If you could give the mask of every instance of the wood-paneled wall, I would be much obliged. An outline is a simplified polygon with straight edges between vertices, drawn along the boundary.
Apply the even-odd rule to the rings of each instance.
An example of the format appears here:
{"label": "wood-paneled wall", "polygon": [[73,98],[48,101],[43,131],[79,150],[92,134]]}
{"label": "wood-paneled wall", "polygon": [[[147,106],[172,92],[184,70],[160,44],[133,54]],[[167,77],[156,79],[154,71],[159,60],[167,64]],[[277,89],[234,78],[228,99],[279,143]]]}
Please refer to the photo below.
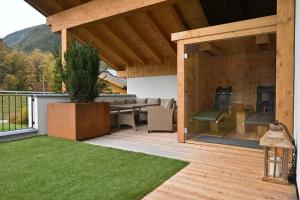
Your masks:
{"label": "wood-paneled wall", "polygon": [[275,85],[275,67],[276,63],[275,52],[261,53],[245,54],[228,56],[224,56],[210,57],[208,63],[208,81],[209,101],[212,102],[215,95],[215,89],[219,86],[225,87],[232,86],[232,91],[234,94],[232,97],[233,102],[241,102],[248,107],[256,108],[256,90],[258,85]]}
{"label": "wood-paneled wall", "polygon": [[126,70],[127,72],[127,78],[144,77],[155,76],[172,75],[176,75],[177,71],[177,66],[176,59],[167,59],[165,60],[164,60],[163,64],[151,63],[143,65],[140,65],[128,66]]}
{"label": "wood-paneled wall", "polygon": [[185,125],[191,131],[199,129],[199,124],[194,123],[190,123],[191,117],[196,113],[202,110],[212,109],[215,95],[215,91],[218,86],[225,87],[232,86],[233,93],[238,93],[238,95],[233,95],[233,101],[240,101],[249,107],[256,108],[256,89],[258,85],[275,85],[275,72],[276,60],[275,52],[246,54],[221,56],[210,56],[192,50],[193,52],[189,54],[188,59],[185,60],[185,70],[186,74],[185,83]]}
{"label": "wood-paneled wall", "polygon": [[207,97],[207,93],[209,93],[208,82],[208,57],[206,54],[197,52],[197,49],[185,49],[188,54],[188,59],[185,60],[185,71],[186,75],[185,86],[185,127],[188,127],[189,132],[195,132],[199,131],[199,123],[191,123],[190,120],[192,116],[201,110],[207,108],[209,104],[209,100]]}

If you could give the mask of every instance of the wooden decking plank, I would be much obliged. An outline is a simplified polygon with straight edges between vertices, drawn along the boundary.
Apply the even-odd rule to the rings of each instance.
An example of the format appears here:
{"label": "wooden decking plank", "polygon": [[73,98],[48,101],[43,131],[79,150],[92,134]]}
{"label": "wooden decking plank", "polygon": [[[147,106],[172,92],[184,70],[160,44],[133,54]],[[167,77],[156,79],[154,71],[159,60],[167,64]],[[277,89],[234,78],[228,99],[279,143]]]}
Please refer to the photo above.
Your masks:
{"label": "wooden decking plank", "polygon": [[136,132],[131,129],[124,129],[105,136],[87,141],[87,143],[103,146],[122,149],[160,156],[189,161],[191,163],[153,191],[144,198],[146,200],[200,200],[253,200],[257,199],[264,200],[291,200],[296,199],[296,195],[294,186],[277,185],[270,183],[264,182],[260,179],[263,173],[263,151],[254,149],[202,143],[197,144],[181,144],[177,143],[176,133],[155,133],[147,134],[144,129]]}
{"label": "wooden decking plank", "polygon": [[[225,161],[232,161],[227,164],[231,165],[229,164],[231,163],[235,165],[239,165],[247,161],[248,161],[249,158],[245,158],[238,156],[231,155],[225,154],[217,154],[212,156],[212,153],[211,153],[204,151],[200,151],[199,149],[199,155],[195,156],[191,155],[197,153],[198,150],[194,150],[193,152],[180,149],[181,153],[173,153],[175,152],[171,150],[175,148],[170,147],[158,148],[162,146],[154,144],[153,143],[152,147],[147,147],[146,143],[138,143],[141,145],[137,147],[134,147],[132,142],[131,141],[129,142],[125,140],[123,141],[118,141],[111,139],[103,139],[102,141],[106,142],[106,147],[108,143],[111,144],[107,146],[109,146],[114,145],[115,147],[130,150],[134,150],[155,155],[162,155],[173,158],[180,159],[180,158],[186,160],[193,160],[193,162],[201,161],[201,158],[209,156],[207,159],[211,160],[209,161],[219,162],[223,163]],[[262,166],[262,159],[261,162],[252,162],[247,164],[248,169],[250,170],[253,168]]]}

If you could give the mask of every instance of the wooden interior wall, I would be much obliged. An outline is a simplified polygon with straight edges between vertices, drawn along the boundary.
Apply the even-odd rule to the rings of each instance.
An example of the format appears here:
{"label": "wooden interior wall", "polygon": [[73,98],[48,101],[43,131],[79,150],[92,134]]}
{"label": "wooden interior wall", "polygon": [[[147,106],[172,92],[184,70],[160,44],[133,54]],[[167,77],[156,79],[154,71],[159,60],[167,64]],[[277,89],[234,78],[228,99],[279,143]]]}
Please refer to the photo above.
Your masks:
{"label": "wooden interior wall", "polygon": [[207,87],[208,81],[208,56],[203,53],[199,53],[196,45],[188,45],[185,52],[188,53],[188,59],[185,60],[185,67],[184,65],[186,75],[185,84],[185,123],[186,121],[185,127],[189,127],[189,131],[198,129],[200,124],[191,123],[190,120],[193,115],[203,109],[209,104],[209,99],[205,96],[209,92]]}
{"label": "wooden interior wall", "polygon": [[176,75],[177,71],[177,66],[176,59],[166,59],[163,64],[150,64],[140,65],[128,66],[126,70],[127,78],[142,77],[156,76],[169,75]]}
{"label": "wooden interior wall", "polygon": [[[215,91],[218,86],[225,87],[232,86],[233,90],[233,93],[241,93],[243,95],[233,96],[233,100],[243,101],[243,103],[249,107],[256,108],[256,89],[258,85],[275,85],[275,75],[276,57],[275,52],[262,53],[258,52],[257,53],[219,56],[210,56],[203,53],[199,53],[198,49],[196,45],[188,45],[188,48],[184,51],[188,53],[188,59],[185,60],[185,122],[186,122],[185,126],[188,127],[190,132],[199,132],[200,128],[199,123],[191,123],[190,120],[194,114],[202,110],[212,109],[215,95]],[[202,129],[207,128],[204,123]]]}
{"label": "wooden interior wall", "polygon": [[226,56],[216,56],[208,58],[208,96],[209,102],[211,102],[209,106],[212,107],[212,103],[214,99],[215,95],[215,91],[218,86],[225,87],[232,86],[232,90],[234,94],[232,97],[233,102],[241,102],[248,107],[256,108],[256,89],[258,85],[275,85],[275,73],[276,59],[275,52],[261,53],[257,53],[236,55]]}

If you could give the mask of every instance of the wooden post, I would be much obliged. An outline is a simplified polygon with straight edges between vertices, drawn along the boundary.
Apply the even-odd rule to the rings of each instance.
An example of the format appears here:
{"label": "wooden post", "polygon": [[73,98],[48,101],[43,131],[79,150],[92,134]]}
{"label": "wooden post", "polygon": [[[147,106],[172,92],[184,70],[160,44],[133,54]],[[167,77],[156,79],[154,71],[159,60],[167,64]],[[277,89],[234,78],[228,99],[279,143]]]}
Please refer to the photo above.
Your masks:
{"label": "wooden post", "polygon": [[64,53],[65,53],[67,49],[70,44],[71,40],[70,32],[66,29],[65,29],[61,31],[61,46],[62,60],[64,63]]}
{"label": "wooden post", "polygon": [[293,91],[294,83],[294,58],[295,54],[294,43],[295,32],[294,28],[295,20],[295,0],[277,0],[277,47],[276,70],[276,119],[286,124],[290,132],[293,133],[293,103],[294,89]]}
{"label": "wooden post", "polygon": [[177,124],[177,134],[178,142],[183,143],[185,142],[185,130],[184,132],[185,126],[185,75],[184,56],[184,42],[182,41],[178,41],[177,44],[177,90],[178,96],[177,103],[178,107]]}
{"label": "wooden post", "polygon": [[[71,42],[71,37],[70,32],[66,29],[65,29],[61,31],[61,47],[62,61],[63,65],[65,62],[64,55],[67,49]],[[63,82],[62,85],[62,92],[65,92],[66,90],[66,88]]]}

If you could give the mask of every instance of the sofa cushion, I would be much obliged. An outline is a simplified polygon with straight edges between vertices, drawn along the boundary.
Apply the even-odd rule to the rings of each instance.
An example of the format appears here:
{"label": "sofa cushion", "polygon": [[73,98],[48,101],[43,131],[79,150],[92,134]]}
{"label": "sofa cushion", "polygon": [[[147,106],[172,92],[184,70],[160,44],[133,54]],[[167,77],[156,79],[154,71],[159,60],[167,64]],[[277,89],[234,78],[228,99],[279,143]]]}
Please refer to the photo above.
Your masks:
{"label": "sofa cushion", "polygon": [[161,101],[160,106],[166,109],[171,109],[175,106],[173,106],[174,104],[174,99],[173,98],[171,99],[161,99]]}
{"label": "sofa cushion", "polygon": [[160,98],[148,98],[147,101],[148,104],[160,104]]}
{"label": "sofa cushion", "polygon": [[136,100],[134,99],[126,99],[126,103],[129,104],[135,104],[136,102]]}
{"label": "sofa cushion", "polygon": [[138,104],[144,104],[148,101],[147,100],[146,98],[137,98],[139,97],[135,98],[135,102]]}
{"label": "sofa cushion", "polygon": [[126,100],[125,99],[121,99],[119,100],[115,100],[114,104],[117,105],[121,105],[126,104]]}

